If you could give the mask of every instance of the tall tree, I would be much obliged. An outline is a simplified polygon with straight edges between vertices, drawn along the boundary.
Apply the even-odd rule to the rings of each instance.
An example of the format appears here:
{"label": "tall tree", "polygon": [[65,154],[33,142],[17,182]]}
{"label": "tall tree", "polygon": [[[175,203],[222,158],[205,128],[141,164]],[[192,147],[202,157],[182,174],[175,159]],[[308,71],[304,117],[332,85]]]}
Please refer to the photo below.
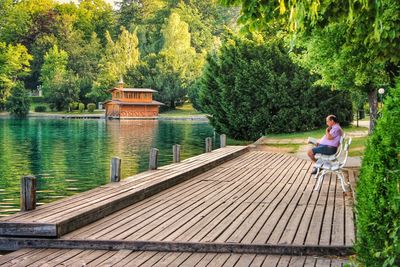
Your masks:
{"label": "tall tree", "polygon": [[0,110],[4,109],[7,98],[10,97],[11,89],[15,84],[17,80],[22,78],[29,74],[30,68],[30,62],[32,59],[32,57],[24,46],[19,44],[15,45],[0,42]]}
{"label": "tall tree", "polygon": [[[333,62],[341,69],[351,69],[357,79],[353,82],[350,80],[346,81],[356,89],[361,89],[367,92],[370,105],[371,120],[370,129],[374,128],[377,111],[377,96],[376,89],[386,84],[381,81],[389,80],[393,86],[394,78],[398,73],[398,68],[400,60],[400,48],[398,44],[400,40],[400,3],[396,0],[363,1],[359,0],[341,1],[328,1],[310,0],[292,1],[286,0],[261,2],[257,0],[248,1],[240,0],[220,0],[226,4],[239,4],[242,8],[240,20],[248,30],[256,30],[266,28],[271,21],[284,20],[288,29],[294,33],[313,34],[315,30],[329,31],[329,27],[335,27],[335,24],[340,24],[344,29],[343,33],[344,41],[337,46],[338,50],[337,57],[333,58]],[[332,65],[326,64],[321,64],[319,69],[326,69],[321,74],[327,73]],[[343,60],[347,55],[351,55],[348,61]],[[376,79],[377,75],[382,78]],[[319,43],[314,43],[315,47]],[[335,75],[340,79],[340,75]],[[324,48],[315,48],[321,50]]]}
{"label": "tall tree", "polygon": [[130,32],[123,27],[121,27],[121,32],[115,43],[108,32],[106,34],[107,43],[104,54],[100,61],[99,66],[100,69],[99,74],[94,84],[94,89],[91,93],[90,96],[99,100],[104,100],[108,97],[107,90],[126,74],[128,69],[136,66],[139,62],[139,57],[138,40],[136,32]]}

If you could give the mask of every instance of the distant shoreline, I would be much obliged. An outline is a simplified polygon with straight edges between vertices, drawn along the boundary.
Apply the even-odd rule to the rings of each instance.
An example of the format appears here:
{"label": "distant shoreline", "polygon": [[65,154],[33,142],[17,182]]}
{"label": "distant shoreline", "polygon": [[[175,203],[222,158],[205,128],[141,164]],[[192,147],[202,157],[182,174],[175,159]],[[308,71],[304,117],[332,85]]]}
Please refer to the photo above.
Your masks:
{"label": "distant shoreline", "polygon": [[[66,114],[46,113],[30,112],[27,117],[30,118],[37,118],[60,119],[105,119],[105,115],[103,113],[99,114],[88,113],[76,114]],[[165,121],[179,120],[194,121],[202,121],[207,122],[209,121],[206,115],[192,115],[170,116],[161,114],[156,120]],[[6,112],[0,113],[0,117],[7,118],[13,118]],[[141,120],[142,118],[137,118],[137,120]],[[131,120],[136,120],[135,118]]]}

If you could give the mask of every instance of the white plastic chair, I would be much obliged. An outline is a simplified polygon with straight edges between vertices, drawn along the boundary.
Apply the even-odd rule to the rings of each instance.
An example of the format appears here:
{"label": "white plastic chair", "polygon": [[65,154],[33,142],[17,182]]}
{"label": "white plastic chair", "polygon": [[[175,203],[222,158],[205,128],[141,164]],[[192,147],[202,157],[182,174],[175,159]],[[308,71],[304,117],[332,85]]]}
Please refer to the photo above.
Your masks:
{"label": "white plastic chair", "polygon": [[346,141],[348,142],[344,142],[344,146],[342,151],[345,153],[345,157],[341,162],[338,157],[336,160],[328,161],[324,161],[321,167],[322,172],[321,173],[318,177],[317,185],[316,185],[314,190],[318,191],[319,190],[322,183],[325,175],[331,173],[333,173],[337,175],[341,182],[341,186],[344,192],[346,192],[346,186],[349,186],[348,185],[345,180],[345,178],[343,172],[343,168],[347,162],[349,150],[349,148],[350,144],[351,146],[352,138],[350,138]]}
{"label": "white plastic chair", "polygon": [[319,175],[321,168],[324,163],[328,161],[329,162],[338,160],[341,155],[343,150],[345,137],[347,135],[343,134],[340,139],[338,148],[335,154],[331,155],[319,154],[321,153],[316,154],[315,157],[317,160],[314,166],[316,169],[317,167],[317,174],[316,172],[315,177],[316,179]]}

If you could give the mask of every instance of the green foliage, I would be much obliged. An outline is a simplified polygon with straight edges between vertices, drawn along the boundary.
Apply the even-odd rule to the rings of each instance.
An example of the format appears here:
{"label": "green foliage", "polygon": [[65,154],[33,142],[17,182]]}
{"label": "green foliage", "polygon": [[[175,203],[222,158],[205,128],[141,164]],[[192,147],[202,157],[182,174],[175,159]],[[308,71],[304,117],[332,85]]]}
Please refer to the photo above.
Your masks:
{"label": "green foliage", "polygon": [[36,106],[34,109],[35,112],[46,112],[47,108],[48,107],[44,106],[38,105],[40,106]]}
{"label": "green foliage", "polygon": [[130,32],[123,27],[121,27],[121,33],[115,43],[108,32],[106,34],[107,43],[105,53],[99,63],[100,71],[98,76],[94,84],[94,90],[90,93],[90,97],[99,100],[104,100],[109,97],[108,90],[121,78],[126,75],[128,69],[136,66],[139,62],[139,57],[138,40],[136,32]]}
{"label": "green foliage", "polygon": [[83,103],[79,103],[78,108],[80,113],[83,113],[85,108],[85,105]]}
{"label": "green foliage", "polygon": [[95,108],[96,110],[96,104],[92,103],[91,103],[87,104],[87,106],[88,112],[92,112],[90,113],[94,112]]}
{"label": "green foliage", "polygon": [[356,209],[357,215],[357,232],[356,245],[357,259],[365,266],[399,266],[400,262],[400,145],[400,81],[395,88],[390,90],[390,96],[386,99],[382,117],[377,121],[377,125],[373,134],[369,139],[363,160],[361,171],[356,191],[357,197]]}
{"label": "green foliage", "polygon": [[11,115],[18,117],[24,117],[29,113],[30,105],[30,99],[27,91],[21,82],[18,82],[12,89],[11,95],[7,100],[7,111],[9,111]]}
{"label": "green foliage", "polygon": [[31,96],[30,98],[32,103],[46,103],[46,101],[44,97],[40,96]]}
{"label": "green foliage", "polygon": [[327,115],[336,113],[344,126],[352,120],[352,110],[349,94],[332,91],[326,87],[312,86],[314,79],[308,72],[294,64],[279,43],[273,42],[266,43],[260,36],[253,36],[253,40],[232,36],[226,42],[217,54],[209,56],[208,61],[202,81],[201,89],[199,93],[202,110],[211,115],[209,119],[218,132],[225,133],[236,139],[256,139],[267,133],[293,132],[310,130],[322,126]]}
{"label": "green foliage", "polygon": [[79,106],[79,102],[76,102],[74,101],[69,104],[69,109],[70,111],[77,110]]}
{"label": "green foliage", "polygon": [[11,93],[11,89],[17,84],[15,82],[19,79],[25,76],[29,73],[30,69],[30,61],[32,57],[24,46],[19,44],[15,45],[0,42],[0,110],[3,110],[6,102]]}

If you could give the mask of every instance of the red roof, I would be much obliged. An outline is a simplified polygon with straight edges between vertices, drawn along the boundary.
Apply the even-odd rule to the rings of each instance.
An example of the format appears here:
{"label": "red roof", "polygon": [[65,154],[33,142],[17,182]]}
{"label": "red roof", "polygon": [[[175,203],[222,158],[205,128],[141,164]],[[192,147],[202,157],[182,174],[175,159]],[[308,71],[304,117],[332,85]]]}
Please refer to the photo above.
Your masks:
{"label": "red roof", "polygon": [[146,88],[121,88],[123,89],[119,88],[116,87],[114,88],[108,91],[110,91],[111,92],[115,90],[119,90],[125,92],[147,92],[156,93],[157,91],[152,89]]}
{"label": "red roof", "polygon": [[137,105],[141,106],[146,105],[156,105],[161,106],[159,105],[164,105],[163,103],[156,101],[153,100],[152,102],[130,102],[115,100],[109,100],[102,103],[104,104],[108,104],[106,103],[112,102],[121,105]]}

